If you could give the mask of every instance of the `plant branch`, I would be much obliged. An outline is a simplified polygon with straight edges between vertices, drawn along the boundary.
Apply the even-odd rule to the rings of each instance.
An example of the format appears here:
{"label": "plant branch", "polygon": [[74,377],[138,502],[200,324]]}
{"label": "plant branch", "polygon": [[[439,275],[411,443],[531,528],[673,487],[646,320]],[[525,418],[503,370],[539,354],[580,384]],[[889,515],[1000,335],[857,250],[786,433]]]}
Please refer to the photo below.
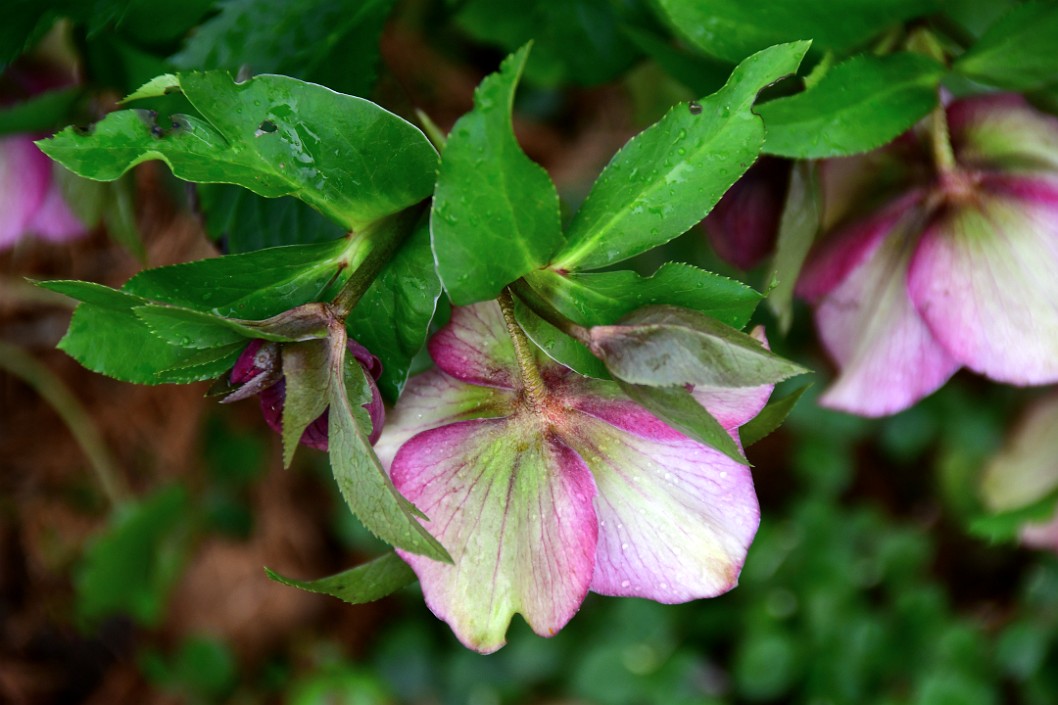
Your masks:
{"label": "plant branch", "polygon": [[585,345],[589,346],[591,342],[591,337],[587,328],[574,323],[560,313],[549,303],[545,300],[523,279],[520,279],[510,285],[510,290],[516,294],[520,300],[538,316],[555,327],[559,330]]}
{"label": "plant branch", "polygon": [[546,393],[546,389],[535,360],[533,347],[522,330],[515,317],[512,297],[509,290],[504,290],[497,299],[504,317],[508,331],[513,343],[521,374],[521,379],[524,393],[531,406],[538,408],[542,406]]}

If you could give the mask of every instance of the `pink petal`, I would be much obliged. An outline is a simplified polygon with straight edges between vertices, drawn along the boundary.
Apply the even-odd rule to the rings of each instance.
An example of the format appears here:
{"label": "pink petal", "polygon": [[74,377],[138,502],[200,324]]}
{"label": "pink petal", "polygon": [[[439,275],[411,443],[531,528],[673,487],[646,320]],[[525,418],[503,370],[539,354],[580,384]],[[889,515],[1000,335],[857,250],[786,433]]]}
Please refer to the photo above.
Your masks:
{"label": "pink petal", "polygon": [[507,416],[513,411],[515,396],[512,391],[471,385],[459,381],[437,370],[433,369],[412,377],[409,381],[398,403],[391,411],[381,437],[375,446],[375,451],[384,467],[389,468],[396,453],[403,444],[417,434],[443,425],[475,418]]}
{"label": "pink petal", "polygon": [[[757,387],[737,388],[711,388],[697,385],[692,392],[696,399],[728,430],[736,429],[757,416],[767,403],[774,389],[774,385],[762,385]],[[770,350],[763,327],[758,325],[749,334],[762,342],[765,348]]]}
{"label": "pink petal", "polygon": [[452,566],[399,550],[420,579],[426,603],[437,616],[447,622],[464,645],[486,654],[505,644],[505,634],[513,614],[519,611],[537,634],[551,637],[579,610],[591,580],[598,528],[592,505],[595,489],[592,477],[581,458],[550,434],[537,416],[526,416],[509,419],[481,419],[457,423],[419,434],[402,447],[393,462],[392,477],[397,489],[432,519],[426,525],[454,558]]}
{"label": "pink petal", "polygon": [[26,230],[48,241],[55,242],[62,242],[74,240],[87,234],[88,228],[73,214],[64,197],[57,181],[52,179],[49,187],[38,209],[26,226]]}
{"label": "pink petal", "polygon": [[429,341],[428,349],[438,368],[458,379],[474,384],[510,389],[514,389],[518,373],[514,349],[498,304],[494,302],[485,302],[470,306],[453,308],[450,322]]}
{"label": "pink petal", "polygon": [[594,399],[590,414],[577,414],[563,432],[563,437],[589,464],[597,485],[596,511],[600,524],[592,591],[607,595],[643,597],[666,603],[679,603],[694,599],[715,596],[734,587],[759,523],[759,510],[749,470],[717,452],[688,439],[666,427],[654,437],[642,431],[652,426],[642,418],[647,412],[634,412],[620,401],[610,404]]}
{"label": "pink petal", "polygon": [[923,235],[910,266],[910,294],[933,334],[958,362],[997,381],[1026,385],[1058,382],[1058,181],[996,176],[984,179],[970,204],[954,206]]}
{"label": "pink petal", "polygon": [[27,226],[42,203],[51,180],[51,162],[34,144],[29,136],[17,135],[0,139],[0,248],[10,247],[25,234]]}
{"label": "pink petal", "polygon": [[[911,200],[903,199],[893,207],[906,206],[909,210],[898,211],[891,208],[841,237],[840,252],[823,252],[805,286],[823,298],[816,309],[816,322],[821,340],[837,364],[838,376],[819,401],[824,406],[866,416],[880,416],[901,411],[942,386],[960,366],[935,339],[918,314],[907,292],[907,267],[915,230],[922,215]],[[858,241],[852,241],[850,233],[858,235]],[[832,265],[828,271],[823,265],[825,261]]]}

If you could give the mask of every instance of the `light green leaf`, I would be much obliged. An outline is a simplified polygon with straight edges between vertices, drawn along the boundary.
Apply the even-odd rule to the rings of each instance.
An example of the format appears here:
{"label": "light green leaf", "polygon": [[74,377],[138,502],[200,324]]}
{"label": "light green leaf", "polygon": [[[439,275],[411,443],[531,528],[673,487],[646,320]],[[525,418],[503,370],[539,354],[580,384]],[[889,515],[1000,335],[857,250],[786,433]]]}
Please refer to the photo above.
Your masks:
{"label": "light green leaf", "polygon": [[415,575],[411,568],[394,553],[387,553],[369,562],[334,575],[316,580],[302,581],[285,577],[268,568],[264,569],[269,578],[282,584],[315,593],[333,596],[351,604],[364,604],[378,600],[415,581]]}
{"label": "light green leaf", "polygon": [[937,9],[937,0],[842,0],[839,6],[832,0],[772,0],[756,3],[739,0],[657,0],[663,16],[674,30],[693,45],[710,55],[733,62],[771,45],[796,40],[812,40],[814,50],[818,52],[829,50],[842,54],[859,46],[891,27],[899,26],[908,19],[929,14]]}
{"label": "light green leaf", "polygon": [[810,385],[806,385],[778,400],[770,401],[758,415],[738,429],[743,447],[748,447],[765,438],[780,427],[801,397]]}
{"label": "light green leaf", "polygon": [[[176,116],[161,125],[146,111],[128,110],[112,113],[83,134],[72,127],[39,144],[43,151],[79,175],[99,180],[113,180],[140,162],[155,159],[165,160],[176,176],[194,182],[238,184],[266,197],[294,195],[349,229],[358,229],[421,201],[432,193],[437,154],[418,128],[373,103],[284,76],[260,76],[238,84],[222,72],[179,74],[179,88],[202,116]],[[162,86],[149,84],[155,93]]]}
{"label": "light green leaf", "polygon": [[560,274],[551,269],[537,270],[527,275],[526,280],[535,291],[567,318],[580,325],[587,326],[612,324],[640,307],[656,304],[668,304],[696,310],[739,329],[746,324],[762,297],[758,292],[740,282],[682,263],[673,262],[662,265],[651,277],[643,277],[632,271]]}
{"label": "light green leaf", "polygon": [[451,131],[443,155],[431,212],[431,235],[438,274],[454,305],[464,305],[495,298],[506,285],[544,264],[562,240],[558,195],[546,171],[525,156],[514,137],[511,113],[516,87],[528,56],[528,45],[506,59],[498,72],[486,77],[475,93],[475,109],[458,120]]}
{"label": "light green leaf", "polygon": [[635,402],[684,435],[722,453],[737,462],[745,465],[749,464],[738,445],[715,417],[695,399],[693,395],[683,387],[661,387],[636,385],[617,380],[621,390]]}
{"label": "light green leaf", "polygon": [[441,285],[435,270],[427,220],[423,219],[409,238],[386,265],[358,302],[346,322],[350,336],[366,347],[383,362],[383,371],[377,382],[381,392],[393,403],[398,398],[407,379],[412,360],[423,348],[441,291]]}
{"label": "light green leaf", "polygon": [[768,350],[758,340],[697,312],[669,306],[650,306],[627,317],[618,325],[593,327],[590,331],[592,352],[606,363],[606,367],[615,378],[634,384],[662,387],[687,384],[726,388],[750,387],[773,383],[808,371]]}
{"label": "light green leaf", "polygon": [[904,52],[883,56],[859,56],[832,67],[813,88],[793,96],[771,101],[760,106],[757,111],[764,120],[767,133],[764,151],[770,154],[796,158],[817,158],[845,156],[872,150],[890,141],[905,131],[938,104],[937,88],[945,73],[943,66],[924,56]]}
{"label": "light green leaf", "polygon": [[1017,5],[986,31],[984,35],[954,63],[955,70],[975,80],[1003,88],[1019,91],[1027,91],[1058,83],[1058,5],[1052,2],[1037,1]]}
{"label": "light green leaf", "polygon": [[760,89],[795,71],[809,45],[805,41],[768,48],[739,64],[722,90],[693,104],[678,104],[658,122],[632,139],[607,165],[569,226],[567,243],[553,258],[552,269],[569,271],[599,268],[625,259],[672,240],[700,221],[757,157],[765,137],[762,120],[750,111]]}
{"label": "light green leaf", "polygon": [[345,356],[345,340],[332,339],[331,368],[329,391],[329,454],[333,473],[341,493],[351,510],[372,533],[394,546],[441,561],[452,562],[446,550],[414,517],[423,515],[396,490],[373,450],[355,415],[347,394],[342,367]]}
{"label": "light green leaf", "polygon": [[774,257],[771,264],[773,272],[772,279],[776,282],[767,297],[769,307],[777,316],[782,332],[789,331],[793,317],[792,299],[796,282],[806,257],[813,243],[820,226],[822,211],[821,193],[816,168],[811,162],[796,162],[792,168],[790,183],[780,221]]}

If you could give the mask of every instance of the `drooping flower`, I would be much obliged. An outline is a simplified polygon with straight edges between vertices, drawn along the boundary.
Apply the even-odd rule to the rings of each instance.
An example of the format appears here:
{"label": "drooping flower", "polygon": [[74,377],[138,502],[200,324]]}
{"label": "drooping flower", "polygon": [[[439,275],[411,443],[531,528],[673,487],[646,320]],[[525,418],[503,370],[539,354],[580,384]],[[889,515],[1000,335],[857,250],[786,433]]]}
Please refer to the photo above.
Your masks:
{"label": "drooping flower", "polygon": [[62,169],[41,152],[30,135],[18,134],[0,138],[0,250],[10,248],[25,236],[35,236],[51,242],[62,242],[75,239],[87,233],[88,229],[73,213],[67,204],[55,175],[55,170]]}
{"label": "drooping flower", "polygon": [[[282,345],[258,339],[250,342],[238,358],[229,376],[229,383],[239,389],[225,398],[225,402],[235,401],[257,395],[265,421],[277,434],[282,432],[283,407],[286,396],[286,384],[282,371]],[[382,366],[380,360],[355,340],[348,338],[345,344],[350,356],[346,358],[347,364],[354,360],[367,373],[365,377],[370,387],[371,401],[363,404],[373,426],[368,439],[373,445],[378,439],[385,423],[385,411],[382,399],[376,383],[382,372]],[[300,440],[301,444],[323,451],[328,450],[328,412],[325,412],[306,427]]]}
{"label": "drooping flower", "polygon": [[[946,111],[956,161],[954,168],[922,178],[926,169],[906,169],[903,189],[867,216],[849,219],[834,229],[811,256],[798,284],[798,293],[816,305],[816,323],[822,341],[840,369],[836,380],[821,398],[823,405],[867,416],[880,416],[903,410],[940,387],[962,366],[1001,382],[1032,386],[1058,381],[1058,203],[1058,119],[1038,113],[1017,95],[975,97],[952,103]],[[837,169],[822,169],[825,191],[827,179],[844,178],[856,156]],[[896,147],[906,151],[907,138]]]}
{"label": "drooping flower", "polygon": [[[455,562],[450,565],[405,552],[399,552],[419,576],[428,608],[448,623],[463,644],[485,653],[501,648],[512,615],[518,611],[539,635],[552,636],[574,615],[589,590],[605,595],[642,597],[670,604],[718,595],[734,587],[760,518],[749,468],[678,433],[629,400],[613,382],[583,377],[537,353],[531,365],[519,360],[499,306],[492,302],[454,309],[451,322],[428,343],[436,368],[411,379],[376,449],[399,491],[431,518],[425,525],[447,549]],[[737,428],[761,411],[772,389],[768,386],[694,392],[737,442]]]}

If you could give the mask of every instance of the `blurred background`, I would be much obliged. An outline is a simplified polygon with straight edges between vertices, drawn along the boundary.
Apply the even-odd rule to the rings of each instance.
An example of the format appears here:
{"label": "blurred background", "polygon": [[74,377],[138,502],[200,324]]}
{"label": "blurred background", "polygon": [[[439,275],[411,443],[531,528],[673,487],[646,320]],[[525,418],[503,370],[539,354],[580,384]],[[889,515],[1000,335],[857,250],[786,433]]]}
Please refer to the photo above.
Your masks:
{"label": "blurred background", "polygon": [[[319,578],[361,562],[383,550],[344,508],[322,454],[302,448],[291,470],[282,470],[279,439],[265,427],[254,401],[223,408],[203,396],[207,386],[132,386],[88,372],[54,348],[68,324],[72,304],[28,284],[27,279],[77,278],[118,286],[141,268],[336,236],[337,227],[293,200],[266,201],[232,187],[196,188],[177,181],[157,162],[112,185],[97,186],[47,167],[74,220],[68,227],[6,227],[0,245],[0,703],[31,705],[50,703],[292,703],[299,705],[578,703],[602,705],[762,703],[936,705],[1052,704],[1058,701],[1058,556],[1021,546],[1016,524],[982,520],[981,474],[1042,390],[1008,389],[964,372],[917,407],[888,419],[868,420],[823,410],[813,401],[833,371],[816,341],[809,311],[798,306],[786,338],[761,307],[774,349],[818,371],[784,427],[748,450],[764,517],[737,589],[719,598],[677,606],[590,596],[575,619],[554,639],[537,638],[516,618],[507,647],[488,657],[469,652],[428,612],[414,586],[372,605],[354,606],[268,581],[264,565],[295,578]],[[533,1],[517,12],[499,1],[188,0],[166,3],[100,1],[17,6],[3,35],[6,67],[0,83],[0,210],[17,211],[31,168],[16,160],[15,140],[41,137],[66,124],[88,125],[154,74],[193,68],[287,73],[372,99],[413,122],[421,110],[444,132],[472,105],[472,89],[512,49],[535,36],[532,60],[516,106],[516,130],[526,152],[549,171],[572,210],[616,149],[677,101],[704,95],[721,85],[732,65],[688,53],[646,2],[609,0]],[[718,258],[702,225],[635,263],[646,274],[668,259],[681,259],[767,288],[767,264],[742,272]],[[961,1],[888,31],[908,31],[917,23],[953,23],[972,35],[1013,3]],[[179,97],[165,97],[155,109],[177,111]]]}

